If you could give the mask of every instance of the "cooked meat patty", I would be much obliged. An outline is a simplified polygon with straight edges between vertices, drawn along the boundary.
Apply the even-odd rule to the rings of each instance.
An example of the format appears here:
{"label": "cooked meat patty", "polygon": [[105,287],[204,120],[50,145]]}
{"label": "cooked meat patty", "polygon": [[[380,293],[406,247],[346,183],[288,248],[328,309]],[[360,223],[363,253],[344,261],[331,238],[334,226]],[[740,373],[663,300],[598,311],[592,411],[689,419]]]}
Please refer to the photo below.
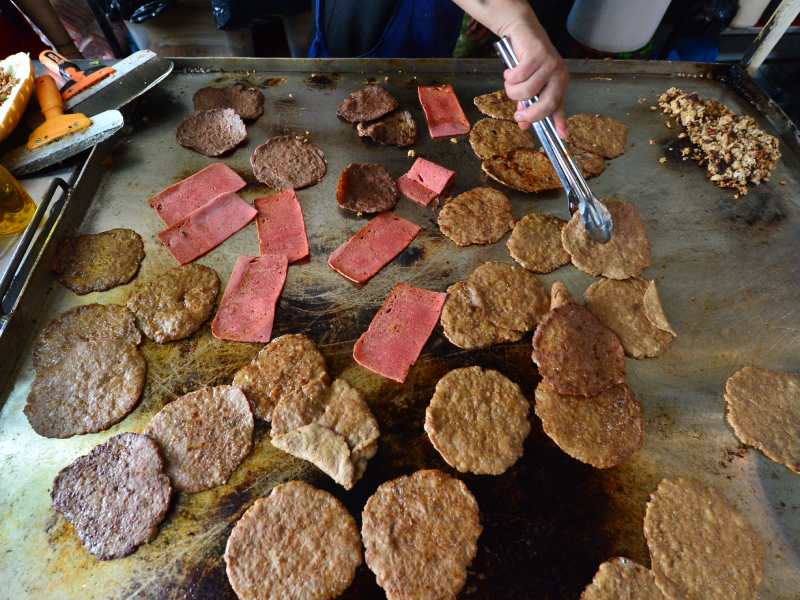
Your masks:
{"label": "cooked meat patty", "polygon": [[[535,150],[528,148],[517,148],[503,155],[497,155],[484,160],[481,165],[481,169],[490,177],[510,188],[525,192],[537,193],[550,190],[561,189],[561,182],[547,155],[540,150]],[[591,153],[582,151],[572,153],[572,157],[586,179],[599,174],[604,170],[605,166],[602,159]]]}
{"label": "cooked meat patty", "polygon": [[658,587],[653,572],[628,558],[617,557],[601,564],[590,585],[586,587],[581,596],[581,600],[669,600]]}
{"label": "cooked meat patty", "polygon": [[360,137],[366,137],[379,144],[405,147],[413,145],[417,139],[417,129],[415,120],[409,111],[401,110],[392,113],[372,123],[357,123],[357,132]]}
{"label": "cooked meat patty", "polygon": [[514,220],[511,203],[506,195],[499,191],[488,187],[476,187],[448,200],[439,213],[437,221],[441,232],[458,246],[466,246],[474,244],[494,244],[514,226]]}
{"label": "cooked meat patty", "polygon": [[523,336],[522,332],[515,331],[495,325],[487,316],[484,311],[471,303],[465,282],[457,282],[447,289],[448,294],[441,315],[441,324],[445,337],[456,346],[463,349],[485,348],[497,344],[518,341]]}
{"label": "cooked meat patty", "polygon": [[500,155],[504,155],[518,148],[527,148],[534,149],[537,145],[530,131],[520,129],[515,122],[498,119],[480,119],[472,128],[469,135],[469,142],[476,155],[481,159],[485,159]]}
{"label": "cooked meat patty", "polygon": [[194,110],[198,111],[222,108],[232,108],[242,119],[249,120],[257,119],[263,114],[264,106],[264,96],[258,88],[246,86],[238,82],[232,85],[220,88],[206,87],[200,89],[193,95]]}
{"label": "cooked meat patty", "polygon": [[513,121],[515,113],[517,109],[517,102],[508,98],[504,90],[497,90],[497,91],[481,95],[474,98],[473,102],[480,112],[495,119],[503,119]]}
{"label": "cooked meat patty", "polygon": [[234,149],[245,140],[247,136],[246,127],[240,116],[231,108],[198,111],[192,114],[179,124],[176,133],[176,140],[181,145],[210,157],[220,156]]}
{"label": "cooked meat patty", "polygon": [[512,258],[523,267],[535,273],[549,273],[570,262],[570,255],[564,250],[561,240],[561,231],[567,222],[549,214],[530,213],[517,222],[507,242],[507,247]]}
{"label": "cooked meat patty", "polygon": [[284,135],[270,138],[256,148],[251,157],[251,165],[256,179],[273,189],[280,190],[290,188],[299,189],[316,184],[323,178],[327,170],[327,166],[323,151],[314,144],[291,135]]}
{"label": "cooked meat patty", "polygon": [[627,126],[613,118],[596,114],[581,113],[569,117],[567,121],[568,129],[567,141],[578,148],[610,159],[624,154],[627,138]]}
{"label": "cooked meat patty", "polygon": [[61,283],[76,293],[81,295],[96,291],[104,291],[128,282],[135,276],[144,257],[144,248],[142,240],[138,233],[129,229],[114,229],[96,234],[88,234],[66,239],[62,241],[53,260],[52,267]]}
{"label": "cooked meat patty", "polygon": [[171,493],[170,481],[164,472],[164,465],[156,443],[144,435],[132,433],[122,433],[93,448],[89,454],[81,456],[59,472],[54,481],[51,496],[54,509],[62,514],[74,527],[85,548],[100,560],[121,558],[135,551],[138,546],[153,539],[168,509]]}
{"label": "cooked meat patty", "polygon": [[372,121],[394,111],[399,105],[396,99],[382,87],[375,85],[368,85],[363,89],[353,92],[344,100],[340,104],[337,109],[337,116],[341,119],[351,123]]}
{"label": "cooked meat patty", "polygon": [[384,166],[379,164],[351,163],[342,171],[337,186],[337,203],[343,208],[358,213],[372,214],[392,210],[399,198],[399,192],[394,180]]}

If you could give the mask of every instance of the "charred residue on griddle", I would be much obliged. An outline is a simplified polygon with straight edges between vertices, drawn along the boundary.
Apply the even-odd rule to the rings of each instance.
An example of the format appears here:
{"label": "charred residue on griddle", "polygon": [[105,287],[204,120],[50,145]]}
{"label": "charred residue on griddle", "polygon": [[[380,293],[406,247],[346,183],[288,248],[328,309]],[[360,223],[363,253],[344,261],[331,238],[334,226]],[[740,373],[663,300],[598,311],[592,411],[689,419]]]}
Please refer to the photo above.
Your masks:
{"label": "charred residue on griddle", "polygon": [[736,224],[754,227],[763,226],[774,226],[785,219],[786,214],[780,199],[769,189],[770,184],[766,183],[759,186],[753,186],[746,195],[734,199],[733,194],[720,201],[718,208],[724,218]]}
{"label": "charred residue on griddle", "polygon": [[692,158],[695,148],[688,137],[680,138],[673,138],[671,137],[665,140],[657,142],[660,146],[664,157],[668,158],[668,163],[673,163],[679,165],[686,165],[696,170],[697,166],[696,161]]}
{"label": "charred residue on griddle", "polygon": [[395,259],[397,264],[404,267],[408,267],[413,265],[425,257],[426,253],[424,247],[418,246],[409,246]]}
{"label": "charred residue on griddle", "polygon": [[263,87],[273,87],[285,84],[287,82],[287,78],[283,76],[276,77],[267,77],[262,80],[260,84]]}
{"label": "charred residue on griddle", "polygon": [[317,73],[312,73],[304,79],[304,83],[310,88],[315,89],[331,89],[336,88],[340,75],[337,73],[329,73],[325,74]]}

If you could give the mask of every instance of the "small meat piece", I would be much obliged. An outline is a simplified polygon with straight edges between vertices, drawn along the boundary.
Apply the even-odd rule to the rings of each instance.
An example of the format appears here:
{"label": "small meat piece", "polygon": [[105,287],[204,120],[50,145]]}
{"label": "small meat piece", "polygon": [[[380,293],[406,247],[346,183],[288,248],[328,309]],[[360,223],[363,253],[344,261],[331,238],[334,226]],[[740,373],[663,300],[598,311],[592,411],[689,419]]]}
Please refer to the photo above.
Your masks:
{"label": "small meat piece", "polygon": [[417,158],[409,171],[397,180],[397,185],[401,193],[410,200],[426,207],[434,199],[442,194],[452,181],[455,172],[422,158]]}
{"label": "small meat piece", "polygon": [[439,213],[437,221],[441,232],[458,246],[466,246],[476,244],[494,244],[514,226],[514,220],[511,203],[506,195],[499,191],[488,187],[477,187],[448,200]]}
{"label": "small meat piece", "polygon": [[508,98],[504,90],[496,90],[498,91],[477,96],[472,100],[480,112],[495,119],[502,119],[512,121],[517,110],[517,102]]}
{"label": "small meat piece", "polygon": [[386,168],[379,164],[351,163],[342,172],[338,181],[336,193],[337,202],[341,208],[361,214],[372,214],[392,210],[400,197],[397,186]]}
{"label": "small meat piece", "polygon": [[567,303],[552,310],[539,324],[533,337],[533,360],[538,366],[541,377],[559,393],[564,395],[595,396],[615,385],[623,383],[625,374],[624,351],[618,337],[601,323],[589,310],[579,304]]}
{"label": "small meat piece", "polygon": [[255,149],[251,157],[251,166],[257,180],[275,190],[283,190],[288,188],[299,189],[316,184],[323,178],[327,171],[327,165],[323,151],[314,144],[291,135],[271,137]]}
{"label": "small meat piece", "polygon": [[176,134],[177,142],[183,146],[210,157],[217,157],[233,150],[245,140],[247,136],[246,127],[240,116],[231,108],[213,109],[195,112],[179,124]]}
{"label": "small meat piece", "polygon": [[355,479],[353,464],[350,458],[350,452],[345,439],[332,431],[312,423],[271,438],[273,446],[284,452],[302,460],[310,462],[341,486],[348,490],[352,489]]}
{"label": "small meat piece", "polygon": [[232,588],[241,600],[328,600],[340,596],[351,584],[358,566],[362,563],[361,544],[356,523],[343,505],[331,494],[301,481],[290,481],[273,488],[269,496],[257,500],[236,523],[228,539],[224,555],[227,576]]}
{"label": "small meat piece", "polygon": [[264,95],[257,88],[244,85],[243,83],[238,82],[232,85],[220,88],[206,87],[198,90],[193,97],[194,110],[199,111],[212,109],[231,108],[244,120],[251,120],[258,119],[264,112]]}
{"label": "small meat piece", "polygon": [[378,585],[385,591],[388,600],[436,600],[456,597],[466,582],[467,568],[472,562],[477,551],[477,542],[482,530],[477,502],[464,483],[438,470],[422,470],[408,475],[383,483],[367,501],[362,514],[362,534],[367,565],[376,576]]}
{"label": "small meat piece", "polygon": [[517,222],[507,243],[507,247],[512,258],[523,267],[535,273],[549,273],[570,262],[570,255],[564,250],[561,240],[561,232],[567,222],[549,214],[530,213]]}
{"label": "small meat piece", "polygon": [[763,542],[750,524],[739,511],[735,509],[721,493],[696,481],[678,478],[674,480],[664,479],[652,495],[647,506],[644,522],[644,531],[657,584],[668,597],[689,600],[724,600],[757,598],[763,577],[765,551]]}
{"label": "small meat piece", "polygon": [[642,447],[644,440],[644,424],[640,404],[628,386],[623,383],[609,388],[597,395],[590,397],[558,394],[546,381],[541,381],[535,392],[535,412],[541,420],[544,431],[564,452],[576,459],[600,469],[615,467],[625,462]]}
{"label": "small meat piece", "polygon": [[529,405],[518,385],[496,371],[475,366],[452,370],[439,380],[426,413],[424,428],[432,444],[448,464],[461,472],[469,472],[481,475],[499,475],[512,466],[523,455],[523,444],[530,431],[530,424],[528,420]]}
{"label": "small meat piece", "polygon": [[156,277],[138,285],[127,301],[127,306],[136,316],[138,328],[149,338],[159,343],[163,343],[186,338],[195,332],[210,316],[219,291],[219,277],[213,269],[200,265],[188,265],[169,270]]}
{"label": "small meat piece", "polygon": [[550,297],[550,309],[551,311],[560,306],[571,303],[574,303],[574,300],[565,284],[559,281],[555,281],[551,286]]}
{"label": "small meat piece", "polygon": [[658,587],[653,572],[628,558],[617,557],[601,564],[591,583],[582,593],[581,600],[669,600]]}
{"label": "small meat piece", "polygon": [[55,365],[61,361],[75,343],[82,341],[105,339],[118,339],[137,346],[141,343],[141,335],[137,327],[133,313],[123,306],[112,304],[104,305],[94,303],[76,307],[65,312],[48,324],[41,332],[34,343],[32,351],[34,369],[38,371]]}
{"label": "small meat piece", "polygon": [[[561,183],[555,170],[544,152],[527,148],[517,148],[504,155],[495,156],[483,161],[481,165],[482,170],[491,178],[513,189],[524,192],[537,193],[550,190],[561,189]],[[572,156],[585,178],[589,178],[602,172],[604,165],[601,159],[599,166],[597,157],[589,153],[574,153]]]}
{"label": "small meat piece", "polygon": [[154,415],[143,433],[157,442],[164,453],[167,465],[167,472],[176,489],[191,493],[202,491],[226,483],[229,477],[251,450],[254,421],[248,401],[240,389],[231,385],[203,388],[185,395],[171,402]]}
{"label": "small meat piece", "polygon": [[241,256],[237,260],[216,314],[211,325],[212,334],[217,338],[230,341],[260,343],[267,343],[271,338],[276,306],[285,284],[288,264],[286,256],[281,254],[268,254],[258,257]]}
{"label": "small meat piece", "polygon": [[272,254],[284,254],[290,264],[305,258],[309,255],[309,249],[303,213],[296,194],[294,190],[289,189],[269,196],[258,198],[253,202],[258,212],[256,219],[260,251],[261,255]]}
{"label": "small meat piece", "polygon": [[158,238],[180,264],[184,265],[204,255],[214,249],[228,238],[251,222],[257,214],[257,210],[245,202],[235,192],[219,196],[192,212],[182,219],[158,234]]}
{"label": "small meat piece", "polygon": [[486,159],[500,155],[504,155],[518,148],[524,148],[535,149],[537,145],[530,131],[520,129],[515,122],[498,119],[480,119],[472,128],[469,135],[469,142],[476,155],[481,159]]}
{"label": "small meat piece", "polygon": [[464,282],[457,282],[449,287],[447,297],[441,315],[441,323],[444,335],[451,343],[460,348],[469,350],[488,347],[496,344],[519,341],[524,333],[500,327],[491,322],[482,310],[472,304]]}
{"label": "small meat piece", "polygon": [[469,277],[466,283],[466,290],[472,305],[483,311],[487,318],[499,327],[518,332],[528,332],[546,315],[549,308],[549,298],[546,290],[536,276],[518,266],[495,262],[485,262],[477,267]]}
{"label": "small meat piece", "polygon": [[54,509],[73,525],[84,547],[100,560],[118,559],[131,554],[142,544],[150,541],[156,536],[158,528],[168,509],[172,490],[156,443],[144,435],[133,433],[122,433],[93,448],[90,453],[79,457],[59,472],[54,481],[51,496]]}
{"label": "small meat piece", "polygon": [[419,226],[387,211],[378,215],[372,219],[358,232],[346,242],[337,248],[330,256],[328,263],[331,268],[353,282],[364,283],[376,274],[406,248],[421,230]]}
{"label": "small meat piece", "polygon": [[[595,316],[618,336],[627,354],[634,358],[642,358],[658,356],[667,349],[675,335],[666,320],[655,287],[655,282],[636,278],[623,280],[603,279],[592,284],[585,292],[586,305]],[[651,320],[649,314],[654,312],[660,316],[660,320]],[[649,307],[645,297],[647,291],[652,288],[653,292],[648,297]]]}
{"label": "small meat piece", "polygon": [[52,268],[61,283],[76,293],[81,295],[96,291],[104,291],[129,282],[134,278],[144,257],[144,247],[141,237],[133,230],[119,228],[96,234],[87,234],[65,239],[61,243],[53,260]]}
{"label": "small meat piece", "polygon": [[767,457],[800,475],[800,375],[748,366],[739,370],[726,381],[723,395],[727,405],[727,419],[739,440],[762,451]]}
{"label": "small meat piece", "polygon": [[467,134],[470,130],[470,126],[451,84],[446,84],[437,86],[418,86],[418,97],[426,118],[431,139]]}
{"label": "small meat piece", "polygon": [[354,346],[353,357],[358,364],[371,371],[396,382],[403,383],[411,366],[415,363],[437,322],[447,294],[435,292],[401,283],[394,287],[380,309],[373,318],[366,332],[361,335]]}
{"label": "small meat piece", "polygon": [[237,192],[246,186],[246,182],[233,170],[223,163],[213,163],[188,177],[166,188],[149,199],[148,203],[158,214],[168,227],[181,220],[193,211],[199,208],[220,195]]}
{"label": "small meat piece", "polygon": [[397,109],[399,105],[396,99],[382,87],[375,85],[368,85],[363,89],[353,92],[339,104],[336,116],[345,121],[352,123],[371,121],[378,119]]}
{"label": "small meat piece", "polygon": [[602,276],[613,279],[625,279],[637,276],[650,265],[650,245],[643,223],[635,206],[609,197],[602,202],[611,214],[613,222],[613,231],[611,239],[605,244],[595,242],[586,231],[579,214],[576,212],[562,231],[562,243],[565,250],[570,254],[573,264],[582,271],[593,276]]}
{"label": "small meat piece", "polygon": [[24,412],[32,428],[41,436],[52,438],[66,438],[77,435],[102,431],[119,422],[137,406],[144,386],[146,370],[146,362],[137,346],[121,338],[103,338],[75,342],[64,351],[58,363],[38,370],[31,386]]}
{"label": "small meat piece", "polygon": [[308,337],[298,334],[287,334],[274,339],[262,349],[249,365],[244,366],[234,376],[232,384],[241,388],[252,405],[255,416],[270,422],[275,405],[283,398],[296,396],[313,398],[327,390],[329,381],[324,358],[315,345]]}
{"label": "small meat piece", "polygon": [[412,146],[417,141],[417,129],[416,124],[410,112],[406,110],[394,112],[379,120],[371,123],[358,122],[356,127],[359,137],[366,137],[382,145],[392,145],[400,147]]}
{"label": "small meat piece", "polygon": [[581,113],[569,117],[567,121],[568,133],[567,138],[568,142],[578,148],[601,156],[610,159],[620,156],[624,153],[627,139],[627,126],[620,122],[610,117],[594,114]]}

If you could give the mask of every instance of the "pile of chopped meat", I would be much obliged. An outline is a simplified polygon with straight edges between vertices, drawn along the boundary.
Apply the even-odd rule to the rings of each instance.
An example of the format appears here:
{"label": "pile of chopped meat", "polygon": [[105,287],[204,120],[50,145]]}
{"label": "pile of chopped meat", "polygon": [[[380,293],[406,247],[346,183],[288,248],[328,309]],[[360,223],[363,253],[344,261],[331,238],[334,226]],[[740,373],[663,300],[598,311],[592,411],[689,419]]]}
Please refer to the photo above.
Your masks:
{"label": "pile of chopped meat", "polygon": [[4,103],[10,95],[13,88],[19,81],[18,79],[14,77],[9,73],[1,69],[0,70],[0,104]]}

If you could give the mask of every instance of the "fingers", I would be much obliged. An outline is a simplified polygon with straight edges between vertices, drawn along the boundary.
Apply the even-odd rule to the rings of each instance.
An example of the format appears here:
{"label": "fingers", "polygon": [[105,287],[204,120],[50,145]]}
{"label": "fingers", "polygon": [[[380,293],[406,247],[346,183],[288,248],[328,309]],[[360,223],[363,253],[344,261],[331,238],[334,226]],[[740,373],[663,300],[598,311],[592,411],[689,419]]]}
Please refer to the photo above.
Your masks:
{"label": "fingers", "polygon": [[538,64],[538,66],[532,71],[528,65],[524,73],[529,73],[525,78],[520,80],[521,73],[516,72],[524,65],[520,65],[511,71],[511,75],[507,78],[505,87],[508,97],[514,100],[530,99],[534,96],[539,95],[545,86],[553,77],[558,69],[560,60],[552,58],[548,58]]}
{"label": "fingers", "polygon": [[568,131],[567,128],[567,123],[565,115],[565,109],[563,101],[561,106],[557,109],[553,116],[554,121],[559,137],[566,140]]}
{"label": "fingers", "polygon": [[545,85],[539,96],[539,101],[527,108],[519,107],[514,116],[516,121],[526,128],[533,122],[541,120],[550,115],[554,116],[560,135],[566,135],[566,124],[563,114],[563,109],[568,78],[566,70],[555,73]]}

